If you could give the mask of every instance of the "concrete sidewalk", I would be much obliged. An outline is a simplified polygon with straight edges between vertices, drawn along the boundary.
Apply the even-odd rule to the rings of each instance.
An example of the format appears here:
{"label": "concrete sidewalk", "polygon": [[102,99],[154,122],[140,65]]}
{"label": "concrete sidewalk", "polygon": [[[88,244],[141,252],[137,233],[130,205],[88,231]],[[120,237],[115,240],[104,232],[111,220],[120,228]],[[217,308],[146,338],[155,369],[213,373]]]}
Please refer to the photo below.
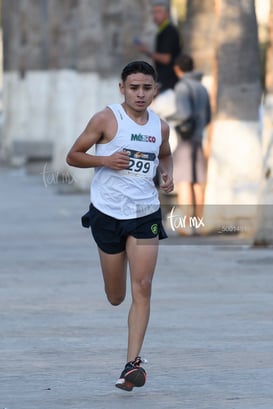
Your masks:
{"label": "concrete sidewalk", "polygon": [[23,171],[0,168],[0,247],[1,251],[0,274],[0,369],[0,409],[140,409],[273,409],[273,324],[273,256],[272,249],[254,249],[234,236],[232,242],[220,241],[218,245],[210,244],[209,238],[198,238],[195,245],[186,245],[186,239],[172,237],[168,246],[162,243],[153,287],[152,314],[142,354],[149,362],[145,365],[148,376],[146,385],[129,393],[115,389],[114,384],[124,364],[127,339],[127,314],[130,297],[119,307],[111,307],[105,299],[96,248],[88,230],[80,227],[80,218],[88,206],[88,194],[58,194],[53,177],[46,185],[42,175],[30,176]]}

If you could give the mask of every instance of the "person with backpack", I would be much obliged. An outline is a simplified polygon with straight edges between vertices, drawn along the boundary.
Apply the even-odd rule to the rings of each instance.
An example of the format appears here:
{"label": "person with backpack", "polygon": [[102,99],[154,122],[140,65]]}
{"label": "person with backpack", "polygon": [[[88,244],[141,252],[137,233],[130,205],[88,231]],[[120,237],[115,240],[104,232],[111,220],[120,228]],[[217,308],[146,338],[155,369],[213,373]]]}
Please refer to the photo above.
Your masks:
{"label": "person with backpack", "polygon": [[[204,130],[211,120],[211,110],[208,92],[204,85],[201,83],[202,73],[194,71],[194,62],[192,57],[186,54],[180,54],[176,60],[174,66],[174,70],[179,80],[174,88],[175,96],[176,112],[174,116],[176,123],[176,128],[178,139],[178,144],[174,152],[174,177],[175,189],[177,193],[177,203],[181,208],[183,213],[188,219],[193,216],[201,218],[203,209],[206,179],[206,162],[203,149],[203,142]],[[192,233],[190,226],[186,229],[181,229],[180,234],[187,235]]]}

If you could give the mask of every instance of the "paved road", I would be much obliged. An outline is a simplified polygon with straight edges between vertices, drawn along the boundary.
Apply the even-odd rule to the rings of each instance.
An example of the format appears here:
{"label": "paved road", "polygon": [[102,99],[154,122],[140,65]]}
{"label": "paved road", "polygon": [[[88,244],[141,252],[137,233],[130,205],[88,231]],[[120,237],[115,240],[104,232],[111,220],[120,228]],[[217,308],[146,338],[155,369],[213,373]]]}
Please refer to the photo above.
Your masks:
{"label": "paved road", "polygon": [[170,245],[161,245],[157,271],[154,279],[152,313],[149,327],[142,355],[149,361],[146,367],[148,378],[146,386],[129,393],[116,389],[113,384],[120,373],[125,359],[127,314],[129,297],[121,307],[111,307],[105,300],[96,249],[88,230],[80,228],[79,219],[88,206],[88,194],[58,194],[54,178],[45,184],[42,175],[27,175],[24,170],[12,170],[0,168],[0,242],[1,248],[0,281],[0,409],[140,409],[273,409],[273,327],[272,323],[273,311],[273,249],[254,249],[235,237],[230,243],[223,240],[213,244],[206,238],[198,239],[194,245],[187,245],[186,239],[171,237]]}

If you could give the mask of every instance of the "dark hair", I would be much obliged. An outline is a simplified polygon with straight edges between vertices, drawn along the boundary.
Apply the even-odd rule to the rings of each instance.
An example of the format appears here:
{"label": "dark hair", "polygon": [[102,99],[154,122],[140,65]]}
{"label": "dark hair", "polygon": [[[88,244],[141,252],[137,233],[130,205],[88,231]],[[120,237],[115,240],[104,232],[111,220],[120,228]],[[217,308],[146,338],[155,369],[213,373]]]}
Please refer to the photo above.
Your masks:
{"label": "dark hair", "polygon": [[156,72],[152,66],[148,63],[144,61],[134,61],[127,64],[122,71],[121,76],[122,81],[125,82],[128,76],[135,73],[142,73],[147,75],[151,75],[156,82],[157,80],[157,76]]}
{"label": "dark hair", "polygon": [[180,69],[184,72],[186,72],[193,71],[194,67],[194,62],[191,56],[190,56],[186,54],[180,54],[176,59],[174,64],[179,66]]}

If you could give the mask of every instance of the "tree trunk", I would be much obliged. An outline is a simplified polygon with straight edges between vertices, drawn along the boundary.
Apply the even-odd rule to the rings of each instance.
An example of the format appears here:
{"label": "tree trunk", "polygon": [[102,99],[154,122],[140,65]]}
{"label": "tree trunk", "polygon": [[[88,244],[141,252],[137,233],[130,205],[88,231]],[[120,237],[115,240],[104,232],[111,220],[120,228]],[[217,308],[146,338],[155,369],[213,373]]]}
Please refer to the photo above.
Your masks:
{"label": "tree trunk", "polygon": [[268,22],[268,44],[266,56],[266,92],[269,94],[273,95],[273,0],[270,0],[270,12]]}
{"label": "tree trunk", "polygon": [[272,228],[273,222],[273,127],[272,123],[273,111],[273,0],[270,1],[270,13],[268,21],[268,44],[266,54],[266,64],[265,83],[266,87],[263,111],[263,129],[262,133],[263,141],[263,173],[262,190],[258,214],[257,227],[254,238],[254,245],[259,246],[273,245],[273,232]]}
{"label": "tree trunk", "polygon": [[[216,46],[217,30],[215,10],[215,2],[210,0],[204,0],[201,2],[198,0],[186,0],[186,16],[182,31],[183,35],[183,49],[185,53],[189,54],[193,57],[195,64],[195,70],[203,72],[202,84],[206,86],[210,96],[210,100],[213,114],[215,112],[216,102],[215,93],[216,95],[215,72],[215,50]],[[211,147],[211,140],[213,128],[212,129],[213,124],[211,124],[205,136],[203,146],[206,158],[209,158]]]}
{"label": "tree trunk", "polygon": [[214,5],[214,1],[208,0],[187,0],[187,9],[186,18],[183,30],[183,48],[185,52],[191,55],[194,58],[196,70],[201,70],[205,75],[211,76],[213,71],[213,63],[215,51],[215,42],[216,26]]}
{"label": "tree trunk", "polygon": [[[239,223],[238,220],[250,219],[252,223],[255,215],[258,199],[262,165],[258,115],[261,97],[259,53],[258,39],[254,0],[217,0],[218,31],[217,36],[217,109],[213,132],[212,151],[208,168],[208,183],[206,193],[206,202],[215,205],[223,205],[214,209],[215,220],[217,211],[220,220],[228,219],[230,223]],[[236,228],[238,232],[243,227],[239,224]]]}

